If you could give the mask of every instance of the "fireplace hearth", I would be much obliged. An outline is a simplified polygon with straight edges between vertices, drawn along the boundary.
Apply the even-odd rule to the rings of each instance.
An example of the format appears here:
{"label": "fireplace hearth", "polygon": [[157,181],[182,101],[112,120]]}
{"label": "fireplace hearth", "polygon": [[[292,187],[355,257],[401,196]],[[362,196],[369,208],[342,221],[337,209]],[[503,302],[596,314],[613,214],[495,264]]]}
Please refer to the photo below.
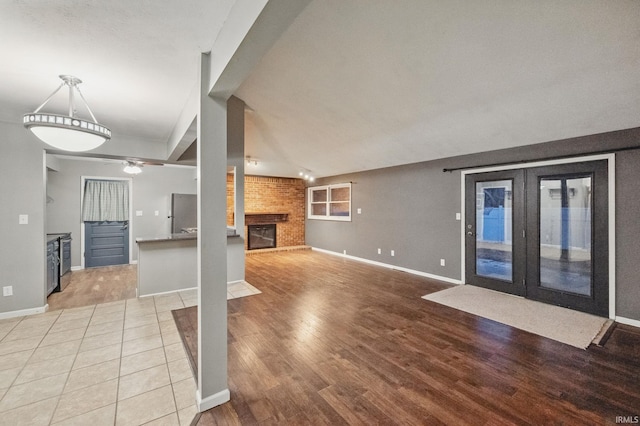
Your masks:
{"label": "fireplace hearth", "polygon": [[248,250],[270,248],[276,248],[276,223],[272,224],[262,224],[248,225]]}

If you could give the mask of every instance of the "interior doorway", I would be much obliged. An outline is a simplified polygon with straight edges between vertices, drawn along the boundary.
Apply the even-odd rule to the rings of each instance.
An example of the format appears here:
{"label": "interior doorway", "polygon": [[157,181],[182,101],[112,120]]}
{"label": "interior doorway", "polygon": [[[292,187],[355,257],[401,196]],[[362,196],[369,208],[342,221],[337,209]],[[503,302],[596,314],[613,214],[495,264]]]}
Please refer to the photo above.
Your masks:
{"label": "interior doorway", "polygon": [[536,300],[602,316],[609,316],[608,166],[606,160],[471,174],[465,176],[465,275],[467,283],[517,295]]}
{"label": "interior doorway", "polygon": [[81,260],[83,268],[129,264],[131,251],[130,227],[131,219],[131,179],[104,178],[98,177],[82,177],[82,217]]}

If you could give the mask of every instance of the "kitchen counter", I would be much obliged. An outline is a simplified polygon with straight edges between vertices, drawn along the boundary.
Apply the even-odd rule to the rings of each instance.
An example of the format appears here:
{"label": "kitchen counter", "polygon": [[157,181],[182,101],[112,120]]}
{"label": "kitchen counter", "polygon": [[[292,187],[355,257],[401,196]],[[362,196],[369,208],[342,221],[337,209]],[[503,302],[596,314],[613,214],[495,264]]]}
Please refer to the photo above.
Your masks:
{"label": "kitchen counter", "polygon": [[[185,232],[181,233],[177,233],[161,235],[153,237],[139,237],[135,239],[138,244],[143,243],[155,242],[170,241],[193,240],[197,240],[197,232]],[[227,228],[227,238],[239,237],[234,228]]]}
{"label": "kitchen counter", "polygon": [[197,234],[172,234],[150,238],[137,238],[138,248],[138,265],[137,296],[147,296],[197,287]]}
{"label": "kitchen counter", "polygon": [[[197,232],[186,232],[182,233],[161,235],[153,237],[139,237],[135,239],[138,245],[138,287],[137,292],[138,296],[147,296],[178,291],[197,287],[197,262],[198,258],[197,247]],[[234,228],[227,227],[228,280],[236,281],[244,278],[244,244],[243,240]]]}
{"label": "kitchen counter", "polygon": [[197,240],[197,233],[175,233],[173,234],[161,235],[153,237],[136,237],[136,243],[140,244],[141,243],[159,242],[166,241]]}

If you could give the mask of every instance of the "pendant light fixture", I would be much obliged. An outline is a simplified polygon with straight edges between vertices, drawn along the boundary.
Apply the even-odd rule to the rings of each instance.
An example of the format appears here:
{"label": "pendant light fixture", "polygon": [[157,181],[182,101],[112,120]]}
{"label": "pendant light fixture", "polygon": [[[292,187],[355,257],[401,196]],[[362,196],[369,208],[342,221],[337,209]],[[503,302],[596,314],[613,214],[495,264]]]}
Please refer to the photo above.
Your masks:
{"label": "pendant light fixture", "polygon": [[[82,94],[78,86],[82,82],[79,78],[68,75],[59,75],[62,82],[58,88],[32,113],[24,114],[23,119],[24,126],[32,131],[37,137],[50,146],[63,150],[76,152],[92,150],[111,138],[111,131],[106,127],[98,123]],[[69,102],[68,115],[41,113],[40,111],[65,84],[69,89]],[[83,119],[75,117],[75,91],[87,109],[93,121]]]}

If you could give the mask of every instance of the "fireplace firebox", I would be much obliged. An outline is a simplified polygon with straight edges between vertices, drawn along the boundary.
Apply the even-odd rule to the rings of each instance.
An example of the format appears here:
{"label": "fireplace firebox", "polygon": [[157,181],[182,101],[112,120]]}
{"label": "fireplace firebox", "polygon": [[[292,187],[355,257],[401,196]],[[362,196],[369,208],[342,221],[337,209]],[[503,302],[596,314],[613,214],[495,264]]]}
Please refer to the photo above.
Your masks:
{"label": "fireplace firebox", "polygon": [[276,223],[273,224],[264,224],[248,225],[248,249],[250,250],[268,248],[276,248]]}

